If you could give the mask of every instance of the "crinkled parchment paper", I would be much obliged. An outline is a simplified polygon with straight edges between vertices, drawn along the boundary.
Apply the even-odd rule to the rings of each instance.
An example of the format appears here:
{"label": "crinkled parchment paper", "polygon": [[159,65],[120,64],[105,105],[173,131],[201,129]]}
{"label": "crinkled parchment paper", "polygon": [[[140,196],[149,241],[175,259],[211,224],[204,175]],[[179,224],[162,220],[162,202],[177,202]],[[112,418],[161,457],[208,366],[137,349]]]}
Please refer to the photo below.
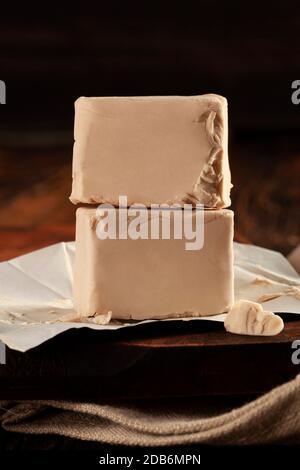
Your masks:
{"label": "crinkled parchment paper", "polygon": [[[8,261],[0,263],[0,340],[11,348],[21,351],[26,351],[71,328],[79,328],[86,327],[99,330],[113,330],[159,320],[120,322],[112,321],[107,324],[101,324],[101,317],[89,319],[81,322],[66,321],[74,316],[72,297],[72,267],[74,255],[74,242],[56,244],[48,247]],[[284,256],[276,252],[254,246],[234,243],[235,257],[235,300],[244,299],[257,301],[263,304],[265,310],[276,312],[286,312],[300,314],[300,277]],[[190,320],[195,321],[206,320],[224,322],[225,314],[190,319],[186,318],[180,320]]]}

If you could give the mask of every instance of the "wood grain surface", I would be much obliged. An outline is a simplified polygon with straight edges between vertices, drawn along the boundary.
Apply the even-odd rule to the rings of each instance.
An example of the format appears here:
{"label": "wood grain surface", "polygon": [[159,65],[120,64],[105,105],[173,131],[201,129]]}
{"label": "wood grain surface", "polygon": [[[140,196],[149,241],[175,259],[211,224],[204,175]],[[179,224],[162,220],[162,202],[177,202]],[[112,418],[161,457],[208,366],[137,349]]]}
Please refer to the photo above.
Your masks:
{"label": "wood grain surface", "polygon": [[300,370],[299,366],[292,363],[291,356],[294,351],[291,346],[292,340],[299,338],[299,322],[291,321],[286,323],[285,332],[275,339],[267,338],[252,338],[232,335],[224,331],[222,324],[195,320],[188,322],[166,322],[138,326],[114,332],[97,332],[89,330],[71,330],[34,349],[24,353],[7,350],[7,364],[0,367],[0,399],[35,399],[39,398],[93,401],[103,400],[180,397],[208,395],[215,396],[221,395],[260,394],[294,377]]}

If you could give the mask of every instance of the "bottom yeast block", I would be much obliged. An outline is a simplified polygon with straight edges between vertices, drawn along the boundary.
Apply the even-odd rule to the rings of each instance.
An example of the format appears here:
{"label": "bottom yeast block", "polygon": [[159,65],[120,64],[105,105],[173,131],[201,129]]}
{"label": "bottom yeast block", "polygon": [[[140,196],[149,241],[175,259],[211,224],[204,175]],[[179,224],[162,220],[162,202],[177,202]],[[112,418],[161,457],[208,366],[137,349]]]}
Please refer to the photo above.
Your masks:
{"label": "bottom yeast block", "polygon": [[[228,310],[233,302],[233,212],[229,210],[204,210],[204,246],[199,250],[186,250],[186,239],[118,239],[100,239],[97,235],[97,217],[95,208],[78,208],[76,215],[76,251],[74,271],[74,295],[75,307],[80,317],[85,317],[112,312],[112,318],[121,319],[154,319],[187,316],[198,316],[218,314]],[[171,219],[171,235],[175,220]],[[189,217],[195,217],[195,210]]]}

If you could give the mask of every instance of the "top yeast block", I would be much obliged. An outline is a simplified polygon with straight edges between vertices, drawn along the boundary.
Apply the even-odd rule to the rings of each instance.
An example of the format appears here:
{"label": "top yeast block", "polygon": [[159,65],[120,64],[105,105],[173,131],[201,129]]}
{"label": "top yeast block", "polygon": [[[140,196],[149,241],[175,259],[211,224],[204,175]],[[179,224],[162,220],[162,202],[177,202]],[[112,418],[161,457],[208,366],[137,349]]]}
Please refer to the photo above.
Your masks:
{"label": "top yeast block", "polygon": [[222,208],[230,206],[230,190],[231,186],[227,147],[228,137],[227,112],[227,100],[219,95],[208,94],[199,96],[125,97],[100,97],[94,98],[80,97],[75,104],[75,115],[73,167],[73,185],[70,199],[74,203],[110,203],[118,206],[119,196],[126,196],[128,204],[140,203],[147,206],[166,203],[170,204],[199,203],[208,208]]}

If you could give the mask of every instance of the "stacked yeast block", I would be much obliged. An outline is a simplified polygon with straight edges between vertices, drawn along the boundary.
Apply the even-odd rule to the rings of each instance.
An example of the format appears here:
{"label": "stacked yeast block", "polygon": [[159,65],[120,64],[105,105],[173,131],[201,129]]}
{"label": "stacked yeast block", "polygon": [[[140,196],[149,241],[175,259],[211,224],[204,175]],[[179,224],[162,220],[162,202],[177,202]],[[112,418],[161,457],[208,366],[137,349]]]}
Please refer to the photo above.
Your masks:
{"label": "stacked yeast block", "polygon": [[[162,318],[193,315],[209,315],[221,313],[227,310],[233,302],[233,257],[232,250],[233,228],[233,212],[225,208],[230,205],[230,174],[227,150],[227,102],[224,97],[210,95],[183,97],[147,97],[79,98],[75,104],[75,115],[72,202],[86,204],[77,210],[76,223],[76,251],[74,273],[74,296],[76,309],[80,316],[90,316],[112,312],[112,318],[133,319]],[[186,204],[204,204],[203,219],[204,244],[200,250],[186,250],[186,239],[141,238],[135,239],[121,237],[118,228],[114,238],[100,239],[97,233],[98,214],[96,208],[99,203],[108,203],[108,211],[114,211],[118,218],[120,196],[126,196],[128,206],[135,204],[144,205],[148,213],[153,205],[172,204],[182,207]],[[189,217],[195,219],[196,208]]]}
{"label": "stacked yeast block", "polygon": [[95,208],[79,208],[77,211],[76,260],[74,287],[77,311],[83,316],[112,312],[113,317],[125,319],[141,319],[207,315],[220,313],[229,308],[232,303],[233,281],[232,264],[233,213],[229,210],[212,210],[204,211],[204,247],[199,250],[185,250],[185,239],[118,239],[98,239],[95,222],[97,217]]}
{"label": "stacked yeast block", "polygon": [[152,203],[169,203],[198,202],[203,204],[208,208],[221,208],[230,206],[230,176],[227,151],[227,103],[225,98],[214,95],[189,97],[79,98],[75,104],[75,117],[73,169],[73,186],[70,200],[75,203],[98,203],[109,202],[117,205],[119,195],[127,195],[128,204],[142,203],[148,206]]}

